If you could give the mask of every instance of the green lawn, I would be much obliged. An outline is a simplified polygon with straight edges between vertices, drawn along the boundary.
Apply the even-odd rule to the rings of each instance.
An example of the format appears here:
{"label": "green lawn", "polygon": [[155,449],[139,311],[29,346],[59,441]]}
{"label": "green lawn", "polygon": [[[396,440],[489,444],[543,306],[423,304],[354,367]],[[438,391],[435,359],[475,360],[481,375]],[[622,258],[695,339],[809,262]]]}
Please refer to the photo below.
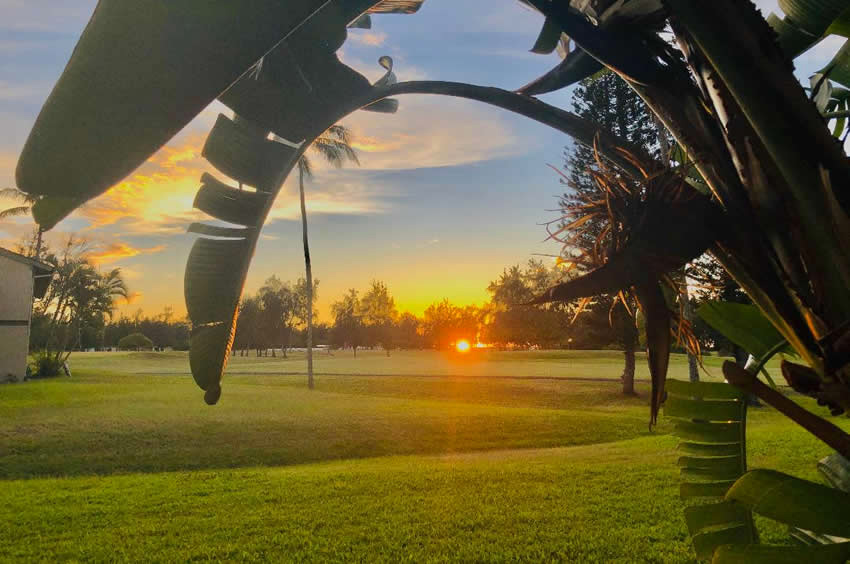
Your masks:
{"label": "green lawn", "polygon": [[[0,514],[8,525],[0,540],[0,558],[7,560],[385,560],[532,560],[688,562],[692,559],[679,503],[675,443],[663,418],[655,433],[648,433],[647,382],[639,382],[640,398],[624,398],[618,394],[619,354],[578,352],[486,353],[474,358],[428,352],[352,355],[347,352],[317,361],[317,390],[307,391],[301,359],[236,357],[230,366],[220,405],[208,407],[188,374],[183,353],[92,353],[72,356],[74,377],[0,387]],[[750,463],[815,479],[815,461],[830,451],[770,409],[750,410]],[[761,522],[765,540],[785,541],[782,526]],[[684,359],[674,357],[673,376],[686,378]],[[706,357],[708,368],[718,376],[718,358]]]}

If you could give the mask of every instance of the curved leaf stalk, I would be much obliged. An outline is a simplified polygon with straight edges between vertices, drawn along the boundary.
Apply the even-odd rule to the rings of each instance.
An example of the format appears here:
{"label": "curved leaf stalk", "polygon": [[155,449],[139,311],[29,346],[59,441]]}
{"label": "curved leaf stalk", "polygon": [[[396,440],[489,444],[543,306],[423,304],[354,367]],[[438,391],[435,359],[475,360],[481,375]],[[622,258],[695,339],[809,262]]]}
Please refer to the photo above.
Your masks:
{"label": "curved leaf stalk", "polygon": [[735,386],[755,395],[803,427],[846,458],[850,458],[850,436],[837,426],[806,410],[779,392],[772,389],[757,379],[756,375],[733,362],[727,360],[723,365],[723,373],[727,380]]}
{"label": "curved leaf stalk", "polygon": [[[259,209],[247,215],[256,219],[244,232],[246,245],[240,256],[242,261],[238,266],[239,278],[234,288],[237,294],[230,320],[201,321],[198,330],[207,333],[203,338],[206,348],[201,352],[201,346],[189,360],[204,356],[212,357],[203,361],[199,358],[192,362],[192,372],[200,386],[207,392],[205,398],[208,403],[217,403],[221,393],[220,380],[232,347],[236,324],[238,301],[263,224],[283,183],[306,150],[321,133],[348,114],[391,96],[402,94],[432,94],[454,96],[484,102],[525,116],[571,135],[578,141],[597,148],[599,153],[626,170],[635,170],[635,162],[622,152],[619,140],[600,130],[597,126],[570,113],[532,98],[505,90],[460,83],[431,81],[419,81],[395,83],[388,81],[384,85],[372,88],[361,95],[346,99],[346,103],[334,108],[332,113],[323,117],[327,122],[313,127],[317,134],[300,142],[296,153],[262,189],[266,195]],[[197,226],[194,230],[214,232],[208,228]],[[206,183],[214,186],[212,177]],[[215,350],[222,345],[225,350]]]}

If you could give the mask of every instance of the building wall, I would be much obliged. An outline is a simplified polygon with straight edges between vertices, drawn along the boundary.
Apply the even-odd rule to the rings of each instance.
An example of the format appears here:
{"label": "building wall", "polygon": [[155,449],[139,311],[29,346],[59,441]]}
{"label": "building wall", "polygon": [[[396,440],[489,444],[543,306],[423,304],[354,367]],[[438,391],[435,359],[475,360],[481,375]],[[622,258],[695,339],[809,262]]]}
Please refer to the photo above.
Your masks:
{"label": "building wall", "polygon": [[29,338],[29,324],[31,316],[32,302],[33,272],[30,266],[0,255],[0,380],[4,380],[10,375],[19,380],[23,379],[26,373]]}
{"label": "building wall", "polygon": [[29,326],[0,326],[0,381],[5,381],[11,377],[21,382],[26,375],[26,370],[28,355]]}

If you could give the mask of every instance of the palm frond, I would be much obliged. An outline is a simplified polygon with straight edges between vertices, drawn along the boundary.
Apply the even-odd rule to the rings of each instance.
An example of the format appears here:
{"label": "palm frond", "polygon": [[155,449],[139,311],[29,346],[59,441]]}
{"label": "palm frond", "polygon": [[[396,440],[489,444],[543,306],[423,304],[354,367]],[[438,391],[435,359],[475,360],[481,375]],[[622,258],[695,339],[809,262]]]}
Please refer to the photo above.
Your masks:
{"label": "palm frond", "polygon": [[0,211],[0,219],[6,219],[12,217],[27,215],[31,210],[30,206],[17,206]]}

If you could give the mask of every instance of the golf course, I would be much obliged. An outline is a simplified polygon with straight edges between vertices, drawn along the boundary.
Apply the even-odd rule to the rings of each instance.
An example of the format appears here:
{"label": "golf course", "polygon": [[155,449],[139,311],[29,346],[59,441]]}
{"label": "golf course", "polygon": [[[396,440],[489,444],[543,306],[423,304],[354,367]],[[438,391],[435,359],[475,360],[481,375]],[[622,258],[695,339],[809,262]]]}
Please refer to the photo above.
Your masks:
{"label": "golf course", "polygon": [[[637,398],[620,394],[621,353],[613,351],[473,351],[465,355],[425,351],[359,351],[355,359],[348,350],[316,353],[316,390],[307,390],[303,354],[291,351],[287,357],[234,356],[229,362],[219,405],[206,406],[191,376],[185,352],[74,353],[71,358],[72,376],[0,386],[0,513],[8,526],[0,539],[0,559],[116,561],[279,560],[368,561],[477,561],[692,562],[693,556],[678,495],[677,440],[668,434],[673,424],[662,415],[655,430],[648,430],[648,373],[643,355],[639,355]],[[748,464],[817,480],[816,461],[831,450],[768,406],[748,410]],[[784,526],[761,519],[756,522],[764,542],[790,543]],[[702,378],[719,381],[721,357],[705,356]],[[686,357],[672,356],[670,378],[687,379]],[[813,409],[813,401],[792,394],[795,400]],[[847,430],[846,418],[832,419]]]}

